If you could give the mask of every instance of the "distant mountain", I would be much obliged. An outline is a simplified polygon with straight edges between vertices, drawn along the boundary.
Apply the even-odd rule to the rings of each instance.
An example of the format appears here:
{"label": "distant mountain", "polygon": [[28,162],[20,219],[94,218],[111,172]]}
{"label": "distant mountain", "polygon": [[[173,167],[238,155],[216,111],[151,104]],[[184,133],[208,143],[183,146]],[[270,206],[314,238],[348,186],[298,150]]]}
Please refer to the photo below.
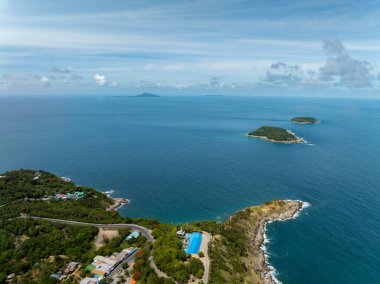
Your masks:
{"label": "distant mountain", "polygon": [[112,97],[126,98],[127,97],[144,97],[149,98],[156,97],[160,97],[160,96],[155,94],[149,93],[142,93],[138,95],[113,95]]}

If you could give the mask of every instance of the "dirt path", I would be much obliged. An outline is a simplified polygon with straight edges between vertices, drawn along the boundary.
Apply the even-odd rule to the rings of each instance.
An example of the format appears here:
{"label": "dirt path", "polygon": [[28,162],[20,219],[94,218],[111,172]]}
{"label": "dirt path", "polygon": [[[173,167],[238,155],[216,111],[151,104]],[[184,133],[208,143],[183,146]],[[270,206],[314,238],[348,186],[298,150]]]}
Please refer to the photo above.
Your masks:
{"label": "dirt path", "polygon": [[162,277],[167,278],[169,277],[162,271],[157,267],[154,261],[152,256],[150,256],[149,259],[150,265],[154,270],[158,276],[158,277]]}
{"label": "dirt path", "polygon": [[95,245],[97,249],[103,246],[104,246],[104,239],[108,239],[110,240],[115,237],[119,236],[119,234],[118,230],[112,230],[100,228],[99,231],[99,232],[95,239]]}

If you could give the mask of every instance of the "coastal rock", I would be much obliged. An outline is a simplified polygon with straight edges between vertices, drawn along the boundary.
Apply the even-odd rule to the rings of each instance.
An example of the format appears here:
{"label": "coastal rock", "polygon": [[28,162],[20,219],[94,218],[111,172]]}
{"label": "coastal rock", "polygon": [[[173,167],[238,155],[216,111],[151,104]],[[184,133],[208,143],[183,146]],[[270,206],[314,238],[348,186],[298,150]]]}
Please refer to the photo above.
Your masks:
{"label": "coastal rock", "polygon": [[218,279],[218,281],[233,282],[238,280],[242,283],[262,283],[266,284],[279,283],[274,275],[273,270],[269,265],[265,252],[266,226],[270,222],[287,220],[296,217],[301,210],[306,207],[306,203],[299,201],[285,200],[277,200],[260,205],[249,207],[236,213],[227,220],[223,225],[222,233],[214,237],[211,247],[214,266],[211,266],[213,279]]}

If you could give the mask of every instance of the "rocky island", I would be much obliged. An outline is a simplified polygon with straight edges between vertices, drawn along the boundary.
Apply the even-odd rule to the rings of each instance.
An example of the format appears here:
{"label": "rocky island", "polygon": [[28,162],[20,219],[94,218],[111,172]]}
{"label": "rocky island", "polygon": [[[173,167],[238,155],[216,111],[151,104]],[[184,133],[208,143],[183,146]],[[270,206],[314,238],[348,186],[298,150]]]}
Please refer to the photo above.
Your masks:
{"label": "rocky island", "polygon": [[298,124],[317,124],[321,122],[317,119],[313,117],[295,117],[291,119],[292,122]]}
{"label": "rocky island", "polygon": [[290,143],[301,143],[305,142],[303,139],[296,136],[290,131],[279,127],[262,126],[256,130],[248,133],[248,136],[263,139],[272,142],[285,143],[289,144]]}

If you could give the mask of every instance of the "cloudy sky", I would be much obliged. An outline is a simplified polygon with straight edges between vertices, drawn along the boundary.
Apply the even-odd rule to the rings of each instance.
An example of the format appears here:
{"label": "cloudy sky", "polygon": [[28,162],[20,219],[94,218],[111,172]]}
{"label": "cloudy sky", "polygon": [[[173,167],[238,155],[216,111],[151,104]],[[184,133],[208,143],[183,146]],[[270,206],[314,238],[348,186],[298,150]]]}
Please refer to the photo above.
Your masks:
{"label": "cloudy sky", "polygon": [[0,94],[132,94],[142,92],[154,92],[162,94],[240,94],[245,95],[284,94],[332,94],[341,93],[353,95],[366,94],[377,96],[380,88],[380,1],[337,1],[331,0],[309,1],[261,1],[215,0],[189,1],[65,0],[0,0]]}

